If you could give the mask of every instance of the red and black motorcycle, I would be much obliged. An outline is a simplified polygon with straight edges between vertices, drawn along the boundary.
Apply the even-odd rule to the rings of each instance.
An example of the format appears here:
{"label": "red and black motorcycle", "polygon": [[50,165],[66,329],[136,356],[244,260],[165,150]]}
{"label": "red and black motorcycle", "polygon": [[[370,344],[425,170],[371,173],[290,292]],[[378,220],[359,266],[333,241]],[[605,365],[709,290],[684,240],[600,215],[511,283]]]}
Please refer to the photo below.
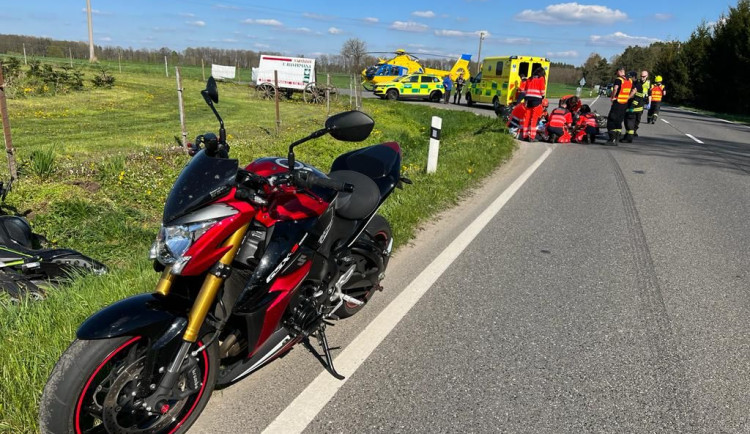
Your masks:
{"label": "red and black motorcycle", "polygon": [[363,141],[375,126],[373,120],[359,110],[330,116],[325,127],[290,145],[287,157],[260,158],[241,170],[237,160],[229,159],[224,124],[213,103],[218,103],[218,90],[212,77],[202,95],[220,122],[219,136],[209,133],[199,136],[192,148],[194,156],[179,176],[166,201],[162,226],[150,254],[161,277],[153,293],[133,296],[110,305],[88,318],[77,331],[77,338],[59,360],[49,378],[40,403],[40,425],[42,432],[81,433],[170,433],[186,431],[203,411],[214,388],[234,383],[302,342],[309,345],[308,337],[316,337],[325,356],[326,370],[340,379],[334,368],[325,330],[330,321],[351,316],[364,306],[376,290],[380,290],[393,242],[389,223],[376,212],[395,188],[411,182],[400,175],[401,149],[395,141],[350,151],[336,158],[328,175],[295,159],[294,147],[327,134],[341,141]]}

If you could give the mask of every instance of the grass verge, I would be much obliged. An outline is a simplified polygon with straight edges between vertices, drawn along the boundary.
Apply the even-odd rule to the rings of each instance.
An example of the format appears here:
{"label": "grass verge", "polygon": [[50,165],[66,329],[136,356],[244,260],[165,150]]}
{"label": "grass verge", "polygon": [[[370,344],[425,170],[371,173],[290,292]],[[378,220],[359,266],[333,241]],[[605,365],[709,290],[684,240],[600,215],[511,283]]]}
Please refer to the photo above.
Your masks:
{"label": "grass verge", "polygon": [[750,126],[750,115],[736,114],[730,114],[714,112],[710,111],[687,106],[677,106],[681,109],[694,112],[705,115],[728,121],[734,122]]}
{"label": "grass verge", "polygon": [[[15,306],[0,299],[0,432],[24,433],[37,431],[37,400],[55,362],[74,337],[77,326],[91,313],[125,296],[152,290],[157,278],[145,256],[159,225],[164,198],[188,158],[173,139],[180,131],[174,79],[132,71],[114,74],[117,79],[113,90],[90,90],[52,97],[35,97],[10,101],[11,120],[21,176],[3,207],[6,213],[26,213],[36,232],[42,233],[55,244],[75,248],[108,264],[112,272],[102,277],[82,277],[66,287],[51,290],[47,300]],[[354,148],[385,141],[398,141],[404,150],[403,171],[415,184],[393,194],[381,211],[390,220],[398,246],[411,239],[419,224],[435,213],[453,205],[477,183],[511,155],[514,145],[500,120],[464,113],[387,101],[365,100],[363,109],[377,122],[371,137],[362,144],[341,143],[327,137],[296,148],[297,158],[326,170],[335,156]],[[327,117],[324,109],[295,100],[281,103],[281,128],[276,134],[274,102],[257,100],[246,86],[220,84],[221,101],[218,107],[227,126],[233,157],[246,164],[256,157],[286,154],[287,144],[320,127]],[[191,135],[217,130],[217,123],[198,95],[204,83],[188,77],[184,82],[188,127]],[[431,116],[438,114],[444,119],[438,172],[432,176],[425,173]],[[344,106],[336,106],[334,112],[345,110]]]}

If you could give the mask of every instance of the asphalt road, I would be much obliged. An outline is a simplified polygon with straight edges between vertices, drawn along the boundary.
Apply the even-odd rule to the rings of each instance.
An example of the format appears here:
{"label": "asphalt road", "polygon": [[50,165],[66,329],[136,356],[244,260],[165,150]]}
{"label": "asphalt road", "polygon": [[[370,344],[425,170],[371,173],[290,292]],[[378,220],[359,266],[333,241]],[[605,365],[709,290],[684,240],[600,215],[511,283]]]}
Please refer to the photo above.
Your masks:
{"label": "asphalt road", "polygon": [[[300,419],[306,433],[353,432],[518,432],[524,433],[637,432],[750,433],[750,171],[750,128],[666,107],[658,124],[642,126],[635,143],[611,147],[596,145],[522,143],[516,156],[455,210],[448,210],[421,232],[413,244],[397,252],[390,265],[384,288],[360,314],[333,327],[328,334],[348,378],[328,401],[325,388],[307,388],[312,383],[319,386],[322,367],[302,346],[233,387],[217,392],[191,432],[210,433],[262,432],[270,423],[274,432],[295,432],[283,421]],[[425,292],[375,348],[355,361],[359,334],[373,333],[370,322],[381,323],[405,303],[388,304],[415,285],[412,281],[447,253],[456,257],[430,279]],[[454,239],[510,186],[518,189],[462,250],[456,250]],[[545,155],[542,164],[521,184],[513,182]],[[593,108],[606,115],[609,102],[598,99]],[[294,402],[294,406],[277,421],[277,416]]]}

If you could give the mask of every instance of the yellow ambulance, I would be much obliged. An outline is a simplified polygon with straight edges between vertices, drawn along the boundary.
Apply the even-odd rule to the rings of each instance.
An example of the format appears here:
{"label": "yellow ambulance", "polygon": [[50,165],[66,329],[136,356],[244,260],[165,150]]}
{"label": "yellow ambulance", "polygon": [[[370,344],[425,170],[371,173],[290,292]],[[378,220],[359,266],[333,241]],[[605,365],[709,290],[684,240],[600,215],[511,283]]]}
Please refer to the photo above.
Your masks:
{"label": "yellow ambulance", "polygon": [[530,78],[533,71],[540,67],[544,68],[546,76],[548,79],[550,62],[548,58],[528,56],[502,56],[498,57],[488,57],[483,60],[480,72],[477,76],[471,78],[470,82],[466,84],[466,101],[469,106],[478,103],[492,104],[499,116],[509,105],[515,101],[517,94],[517,89],[521,82],[521,76]]}

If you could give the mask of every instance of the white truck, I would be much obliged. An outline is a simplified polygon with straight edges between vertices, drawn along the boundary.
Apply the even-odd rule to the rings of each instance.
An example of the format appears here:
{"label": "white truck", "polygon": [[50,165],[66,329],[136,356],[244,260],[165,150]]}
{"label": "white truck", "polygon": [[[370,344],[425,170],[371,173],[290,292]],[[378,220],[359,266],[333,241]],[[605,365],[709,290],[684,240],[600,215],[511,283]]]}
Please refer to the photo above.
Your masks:
{"label": "white truck", "polygon": [[[306,102],[320,103],[325,101],[327,88],[325,84],[316,85],[315,59],[291,57],[276,55],[261,55],[259,66],[252,69],[252,80],[255,84],[258,95],[262,98],[274,98],[276,90],[274,72],[278,73],[278,91],[289,99],[295,91],[303,93],[303,97]],[[335,92],[335,88],[328,88],[329,93]]]}

